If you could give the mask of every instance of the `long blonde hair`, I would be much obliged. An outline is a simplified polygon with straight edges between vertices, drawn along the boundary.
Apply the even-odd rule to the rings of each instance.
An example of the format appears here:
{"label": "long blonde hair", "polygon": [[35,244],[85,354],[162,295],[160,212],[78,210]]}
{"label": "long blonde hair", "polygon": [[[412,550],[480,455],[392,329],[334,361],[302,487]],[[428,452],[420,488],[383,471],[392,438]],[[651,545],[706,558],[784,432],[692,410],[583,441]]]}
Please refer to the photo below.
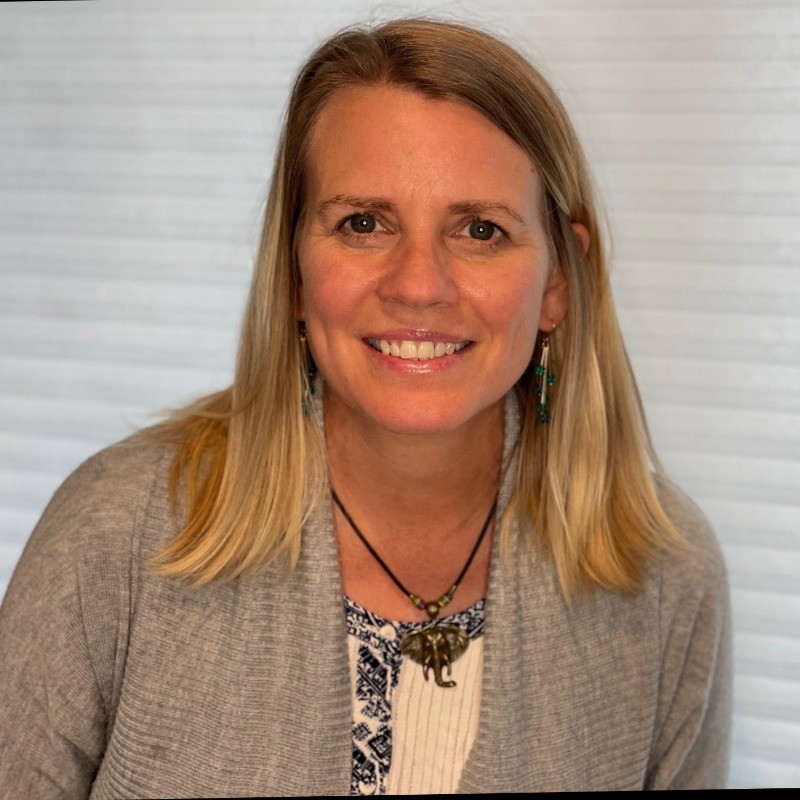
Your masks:
{"label": "long blonde hair", "polygon": [[[158,557],[156,570],[198,583],[230,578],[284,556],[290,569],[298,557],[302,525],[325,488],[324,446],[312,420],[303,411],[303,397],[308,388],[305,357],[297,332],[296,313],[299,285],[296,249],[307,183],[307,148],[315,120],[329,98],[343,87],[383,83],[408,88],[432,98],[461,102],[479,111],[527,152],[540,174],[551,255],[565,270],[571,293],[568,317],[551,337],[551,367],[559,376],[549,425],[537,421],[534,371],[529,369],[516,384],[523,417],[516,490],[503,521],[501,535],[507,543],[515,519],[552,557],[565,595],[599,586],[631,593],[640,585],[645,561],[679,537],[659,504],[653,471],[659,472],[613,306],[598,208],[585,156],[564,108],[543,76],[514,49],[485,33],[453,23],[408,19],[342,32],[323,44],[307,61],[295,82],[278,151],[232,387],[185,407],[152,431],[157,437],[177,445],[170,485],[174,496],[185,490],[186,522],[182,532]],[[569,223],[583,223],[591,237],[585,255]]]}

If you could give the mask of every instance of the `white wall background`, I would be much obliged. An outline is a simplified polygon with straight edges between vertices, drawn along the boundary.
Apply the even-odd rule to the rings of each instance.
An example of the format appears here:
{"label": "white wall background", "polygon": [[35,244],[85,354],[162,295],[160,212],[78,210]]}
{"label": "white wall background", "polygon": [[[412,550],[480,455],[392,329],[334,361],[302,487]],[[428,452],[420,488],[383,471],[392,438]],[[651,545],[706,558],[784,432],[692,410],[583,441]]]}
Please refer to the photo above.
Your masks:
{"label": "white wall background", "polygon": [[30,531],[57,484],[85,457],[151,419],[147,414],[224,385],[230,380],[237,334],[280,117],[293,73],[316,42],[345,24],[421,11],[487,25],[529,53],[558,86],[582,134],[614,223],[615,291],[658,448],[674,477],[708,513],[723,543],[731,573],[736,629],[736,699],[733,786],[800,786],[800,163],[800,0],[509,0],[441,3],[298,0],[290,4],[269,0],[97,0],[90,2],[3,3],[0,7],[0,595]]}

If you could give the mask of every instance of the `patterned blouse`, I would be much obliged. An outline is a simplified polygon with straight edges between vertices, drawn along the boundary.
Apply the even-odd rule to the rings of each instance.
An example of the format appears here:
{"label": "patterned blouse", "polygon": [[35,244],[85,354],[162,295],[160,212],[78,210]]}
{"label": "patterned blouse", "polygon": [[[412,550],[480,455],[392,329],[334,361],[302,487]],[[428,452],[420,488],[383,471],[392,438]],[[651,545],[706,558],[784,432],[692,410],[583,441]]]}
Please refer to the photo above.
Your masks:
{"label": "patterned blouse", "polygon": [[436,620],[435,627],[457,625],[466,632],[470,642],[465,652],[452,663],[452,671],[442,670],[442,679],[455,682],[455,687],[436,685],[433,669],[429,669],[426,681],[421,665],[402,653],[399,644],[406,634],[431,628],[432,622],[393,622],[368,611],[346,596],[344,600],[348,638],[353,706],[353,750],[351,795],[449,793],[456,791],[464,764],[477,734],[483,661],[484,599],[464,611]]}

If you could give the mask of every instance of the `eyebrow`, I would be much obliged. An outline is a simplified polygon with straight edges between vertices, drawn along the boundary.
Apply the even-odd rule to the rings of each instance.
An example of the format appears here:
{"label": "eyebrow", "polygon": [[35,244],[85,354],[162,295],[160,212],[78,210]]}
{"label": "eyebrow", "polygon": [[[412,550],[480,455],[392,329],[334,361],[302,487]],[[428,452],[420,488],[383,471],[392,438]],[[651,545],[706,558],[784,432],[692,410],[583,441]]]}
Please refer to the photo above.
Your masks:
{"label": "eyebrow", "polygon": [[[449,206],[448,210],[453,214],[474,215],[479,216],[483,214],[503,213],[509,216],[523,226],[528,227],[519,213],[505,204],[492,202],[478,201],[460,201]],[[393,204],[384,198],[339,194],[331,197],[319,204],[316,214],[322,216],[330,207],[344,205],[358,208],[380,210],[389,210],[393,209]]]}
{"label": "eyebrow", "polygon": [[476,201],[467,201],[453,204],[449,207],[452,213],[468,215],[469,214],[479,215],[489,213],[503,213],[509,216],[525,228],[526,223],[520,214],[505,204],[499,203]]}
{"label": "eyebrow", "polygon": [[389,210],[393,207],[390,202],[382,198],[376,197],[368,197],[339,194],[331,197],[321,203],[317,209],[317,215],[323,215],[330,207],[343,205],[366,209],[385,210]]}

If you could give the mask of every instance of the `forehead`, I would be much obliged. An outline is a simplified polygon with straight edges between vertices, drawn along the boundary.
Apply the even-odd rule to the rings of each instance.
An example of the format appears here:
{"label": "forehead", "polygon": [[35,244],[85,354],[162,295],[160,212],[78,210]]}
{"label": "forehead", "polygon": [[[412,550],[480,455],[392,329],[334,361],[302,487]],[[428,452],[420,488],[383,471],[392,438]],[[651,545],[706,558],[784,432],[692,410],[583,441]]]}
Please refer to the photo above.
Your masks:
{"label": "forehead", "polygon": [[374,85],[339,90],[330,98],[317,116],[309,145],[309,173],[312,195],[335,193],[382,195],[400,200],[407,196],[434,201],[487,200],[515,205],[523,213],[538,213],[541,189],[538,173],[528,154],[515,142],[481,113],[462,102],[433,99],[414,91],[394,86]]}

